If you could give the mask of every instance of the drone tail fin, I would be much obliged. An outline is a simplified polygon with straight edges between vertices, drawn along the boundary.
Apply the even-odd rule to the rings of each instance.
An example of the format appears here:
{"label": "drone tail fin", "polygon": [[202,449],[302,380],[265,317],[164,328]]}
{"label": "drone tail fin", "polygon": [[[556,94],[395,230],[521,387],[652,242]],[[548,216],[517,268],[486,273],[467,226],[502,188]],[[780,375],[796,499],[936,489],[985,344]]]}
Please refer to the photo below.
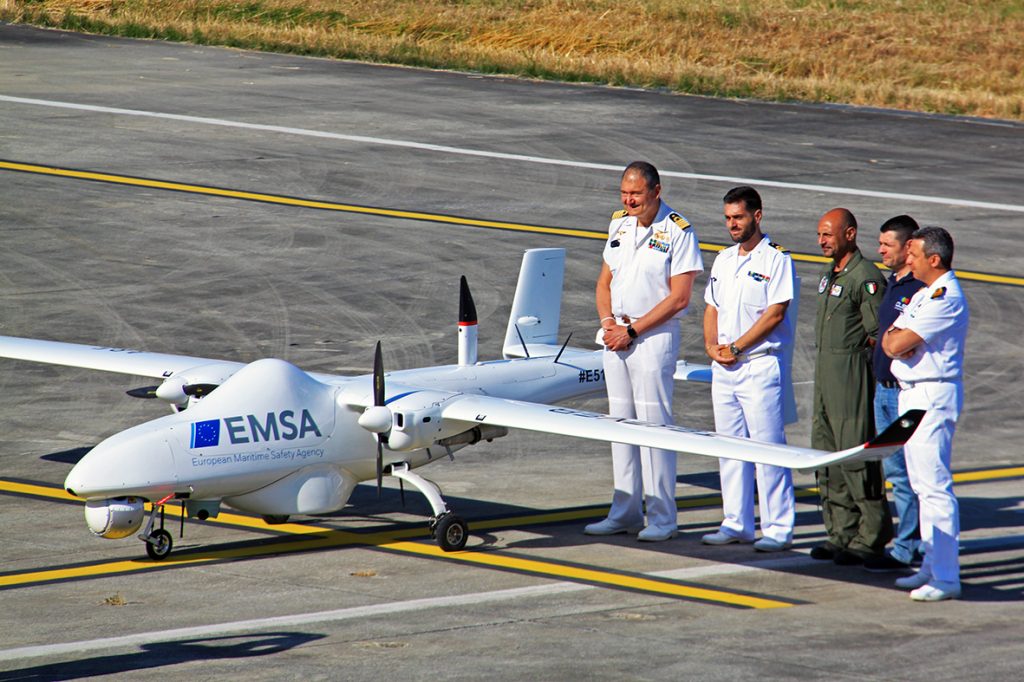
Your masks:
{"label": "drone tail fin", "polygon": [[503,347],[504,358],[552,355],[559,350],[558,334],[565,261],[565,250],[561,248],[528,249],[524,254]]}

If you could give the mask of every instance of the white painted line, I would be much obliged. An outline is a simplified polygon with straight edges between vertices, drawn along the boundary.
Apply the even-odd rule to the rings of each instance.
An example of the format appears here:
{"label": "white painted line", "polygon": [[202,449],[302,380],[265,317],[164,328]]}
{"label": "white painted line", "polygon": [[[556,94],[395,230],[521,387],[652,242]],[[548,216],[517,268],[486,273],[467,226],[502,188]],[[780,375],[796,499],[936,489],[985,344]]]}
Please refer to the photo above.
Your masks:
{"label": "white painted line", "polygon": [[[445,607],[462,606],[596,589],[597,586],[566,582],[556,582],[536,586],[369,605],[334,610],[247,620],[209,625],[160,630],[116,637],[23,647],[0,650],[0,661],[58,656],[187,639],[221,636],[227,634],[291,627],[300,627],[318,623],[333,622]],[[795,567],[814,562],[808,556],[797,556],[753,562],[746,564],[718,564],[657,572],[645,575],[678,580],[691,580],[709,576],[726,575],[787,567]]]}
{"label": "white painted line", "polygon": [[[0,95],[0,101],[16,104],[32,105],[119,115],[165,119],[191,123],[256,130],[285,134],[407,148],[451,154],[598,170],[620,172],[623,166],[498,152],[431,144],[395,139],[352,135],[305,129],[168,113],[118,108]],[[659,173],[664,176],[732,184],[742,184],[836,194],[869,197],[993,210],[1024,213],[1024,205],[988,202],[957,198],[887,192],[844,187],[775,181],[769,180],[664,170]]]}

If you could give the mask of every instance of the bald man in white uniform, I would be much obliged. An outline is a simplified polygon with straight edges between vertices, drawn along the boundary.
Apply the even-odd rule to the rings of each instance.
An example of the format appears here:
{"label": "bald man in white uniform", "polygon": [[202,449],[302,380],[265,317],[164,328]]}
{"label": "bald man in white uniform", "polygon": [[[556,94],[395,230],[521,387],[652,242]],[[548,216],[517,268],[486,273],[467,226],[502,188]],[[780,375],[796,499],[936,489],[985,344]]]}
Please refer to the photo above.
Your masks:
{"label": "bald man in white uniform", "polygon": [[[660,178],[654,166],[646,162],[634,162],[625,169],[620,187],[624,209],[613,214],[596,289],[596,301],[603,331],[605,376],[611,416],[638,419],[659,424],[672,424],[673,376],[678,356],[680,330],[678,320],[686,312],[696,275],[704,269],[697,239],[689,222],[660,199]],[[676,452],[621,444],[611,444],[615,489],[608,517],[583,529],[587,535],[606,535],[639,531],[638,540],[654,542],[666,540],[677,535],[677,511],[675,503]],[[644,528],[644,501],[647,516]]]}

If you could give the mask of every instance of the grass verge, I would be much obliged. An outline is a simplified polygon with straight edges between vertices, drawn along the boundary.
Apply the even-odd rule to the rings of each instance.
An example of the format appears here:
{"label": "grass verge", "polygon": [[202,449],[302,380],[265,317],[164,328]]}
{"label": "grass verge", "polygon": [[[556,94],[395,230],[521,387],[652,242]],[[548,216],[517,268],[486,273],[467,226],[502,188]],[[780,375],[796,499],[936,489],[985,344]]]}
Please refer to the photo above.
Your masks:
{"label": "grass verge", "polygon": [[0,0],[0,19],[78,31],[408,65],[653,88],[707,95],[841,103],[1022,120],[1024,111],[1024,0],[585,0],[4,0]]}

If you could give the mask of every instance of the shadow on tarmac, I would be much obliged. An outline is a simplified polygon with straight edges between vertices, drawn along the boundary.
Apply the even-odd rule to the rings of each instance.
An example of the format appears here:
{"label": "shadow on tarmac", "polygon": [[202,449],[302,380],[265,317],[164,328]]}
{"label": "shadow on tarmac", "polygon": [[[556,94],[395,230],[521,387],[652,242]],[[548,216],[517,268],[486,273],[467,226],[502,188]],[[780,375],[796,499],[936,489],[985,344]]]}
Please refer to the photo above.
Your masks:
{"label": "shadow on tarmac", "polygon": [[105,675],[160,668],[186,662],[244,658],[273,655],[325,637],[325,635],[293,632],[280,632],[255,635],[240,635],[143,644],[138,651],[127,654],[107,655],[61,663],[54,663],[0,672],[0,680],[70,680]]}

